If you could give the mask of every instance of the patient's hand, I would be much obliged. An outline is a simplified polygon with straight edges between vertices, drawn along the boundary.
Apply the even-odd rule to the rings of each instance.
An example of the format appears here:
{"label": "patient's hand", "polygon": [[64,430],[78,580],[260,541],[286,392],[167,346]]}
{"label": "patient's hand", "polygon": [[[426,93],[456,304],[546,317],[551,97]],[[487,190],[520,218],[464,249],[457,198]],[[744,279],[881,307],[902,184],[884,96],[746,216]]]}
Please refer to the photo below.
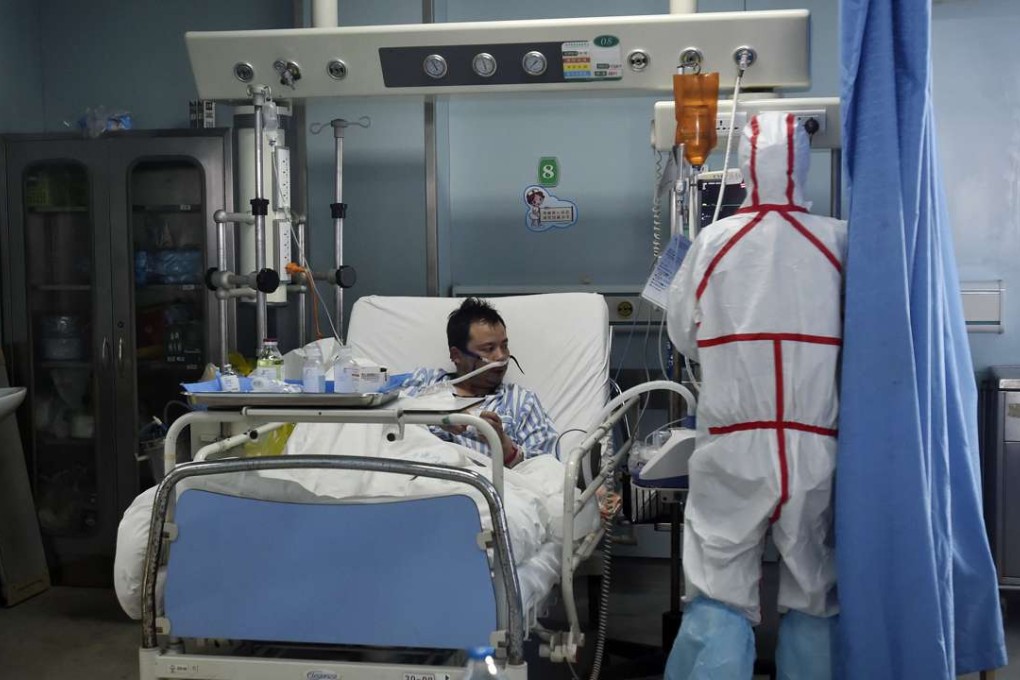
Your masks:
{"label": "patient's hand", "polygon": [[520,454],[520,450],[505,432],[503,426],[501,418],[494,411],[482,411],[478,416],[493,427],[500,439],[503,456],[504,466],[511,467],[519,463]]}

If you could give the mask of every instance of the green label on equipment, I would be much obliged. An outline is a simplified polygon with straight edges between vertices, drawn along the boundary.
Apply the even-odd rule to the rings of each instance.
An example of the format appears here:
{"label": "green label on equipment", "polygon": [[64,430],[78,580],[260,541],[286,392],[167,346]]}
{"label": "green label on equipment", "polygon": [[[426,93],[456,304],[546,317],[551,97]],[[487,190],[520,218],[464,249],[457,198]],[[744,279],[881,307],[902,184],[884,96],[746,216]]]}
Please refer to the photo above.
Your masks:
{"label": "green label on equipment", "polygon": [[538,170],[538,184],[545,187],[556,187],[558,184],[560,171],[558,161],[556,157],[544,157],[540,159]]}
{"label": "green label on equipment", "polygon": [[618,45],[619,41],[618,37],[611,35],[601,35],[596,37],[593,41],[594,44],[599,47],[612,47]]}

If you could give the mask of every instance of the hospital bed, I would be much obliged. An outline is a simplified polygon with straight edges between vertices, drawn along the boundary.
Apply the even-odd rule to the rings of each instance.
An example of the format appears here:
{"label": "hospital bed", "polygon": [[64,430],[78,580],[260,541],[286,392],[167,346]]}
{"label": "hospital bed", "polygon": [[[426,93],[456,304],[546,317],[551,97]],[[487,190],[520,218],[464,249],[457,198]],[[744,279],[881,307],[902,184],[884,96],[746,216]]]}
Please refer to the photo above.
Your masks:
{"label": "hospital bed", "polygon": [[[602,412],[610,396],[608,313],[602,297],[590,293],[498,298],[492,302],[506,321],[511,350],[526,373],[511,368],[505,378],[535,391],[561,434],[570,462],[566,468],[562,543],[538,548],[542,569],[515,563],[500,480],[494,469],[491,481],[475,471],[377,457],[300,455],[187,463],[170,470],[157,491],[150,521],[142,593],[143,646],[140,653],[141,678],[351,678],[356,677],[453,678],[462,672],[449,652],[479,645],[493,645],[509,677],[528,677],[522,647],[561,574],[569,575],[598,545],[597,522],[578,533],[574,513],[591,507],[597,479],[585,492],[573,493],[584,452],[605,439],[630,402],[607,418]],[[364,297],[353,308],[348,341],[355,352],[399,374],[419,366],[449,366],[445,317],[461,302],[457,299]],[[225,474],[251,475],[284,468],[323,468],[390,473],[455,481],[483,498],[489,521],[483,521],[476,502],[459,493],[425,498],[326,503],[287,483],[262,497],[230,493],[199,481],[225,478]],[[395,438],[407,424],[484,421],[470,415],[408,414],[395,407],[362,412],[321,410],[303,413],[253,409],[229,413],[195,413],[180,420],[168,435],[167,451],[188,418],[244,421],[252,427],[286,417],[294,421],[384,423]],[[406,663],[372,663],[351,659],[349,651],[391,650]],[[577,629],[559,649],[560,657],[571,657],[580,640]],[[324,650],[349,652],[341,660]],[[576,610],[570,601],[571,620],[576,629]]]}

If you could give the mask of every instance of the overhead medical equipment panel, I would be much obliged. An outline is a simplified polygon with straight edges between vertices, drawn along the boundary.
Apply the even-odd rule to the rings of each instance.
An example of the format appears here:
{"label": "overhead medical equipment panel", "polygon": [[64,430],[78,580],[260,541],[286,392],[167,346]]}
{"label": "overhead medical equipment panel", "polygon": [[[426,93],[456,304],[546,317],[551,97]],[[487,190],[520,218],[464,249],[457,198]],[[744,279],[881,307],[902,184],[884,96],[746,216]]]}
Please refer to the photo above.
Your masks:
{"label": "overhead medical equipment panel", "polygon": [[[775,111],[794,114],[796,122],[803,124],[810,120],[815,121],[810,136],[812,149],[841,149],[841,114],[839,97],[813,98],[779,98],[759,99],[752,93],[740,99],[734,125],[738,136],[750,118],[761,113]],[[668,151],[673,147],[676,125],[674,101],[655,102],[652,143],[656,151]],[[732,100],[719,100],[716,118],[716,131],[721,140],[728,133],[732,109]],[[754,70],[749,69],[745,78]]]}
{"label": "overhead medical equipment panel", "polygon": [[249,85],[270,85],[277,97],[305,98],[316,97],[572,90],[669,92],[679,65],[700,62],[701,71],[732,71],[736,49],[749,46],[757,54],[754,68],[746,71],[744,89],[802,88],[809,86],[808,10],[773,11],[379,26],[186,33],[186,41],[200,99],[247,100]]}

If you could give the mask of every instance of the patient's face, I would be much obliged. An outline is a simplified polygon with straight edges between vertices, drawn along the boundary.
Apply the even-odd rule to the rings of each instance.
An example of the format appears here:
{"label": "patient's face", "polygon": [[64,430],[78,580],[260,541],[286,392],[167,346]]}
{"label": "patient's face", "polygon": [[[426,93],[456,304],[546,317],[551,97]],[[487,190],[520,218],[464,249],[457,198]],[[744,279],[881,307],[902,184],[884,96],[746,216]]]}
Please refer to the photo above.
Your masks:
{"label": "patient's face", "polygon": [[[505,327],[501,324],[494,325],[483,322],[473,322],[470,328],[466,354],[456,348],[452,349],[454,363],[462,375],[479,368],[487,363],[507,360],[509,356],[508,340]],[[499,367],[482,373],[469,381],[470,385],[477,390],[490,392],[500,385],[506,372],[506,367]]]}

